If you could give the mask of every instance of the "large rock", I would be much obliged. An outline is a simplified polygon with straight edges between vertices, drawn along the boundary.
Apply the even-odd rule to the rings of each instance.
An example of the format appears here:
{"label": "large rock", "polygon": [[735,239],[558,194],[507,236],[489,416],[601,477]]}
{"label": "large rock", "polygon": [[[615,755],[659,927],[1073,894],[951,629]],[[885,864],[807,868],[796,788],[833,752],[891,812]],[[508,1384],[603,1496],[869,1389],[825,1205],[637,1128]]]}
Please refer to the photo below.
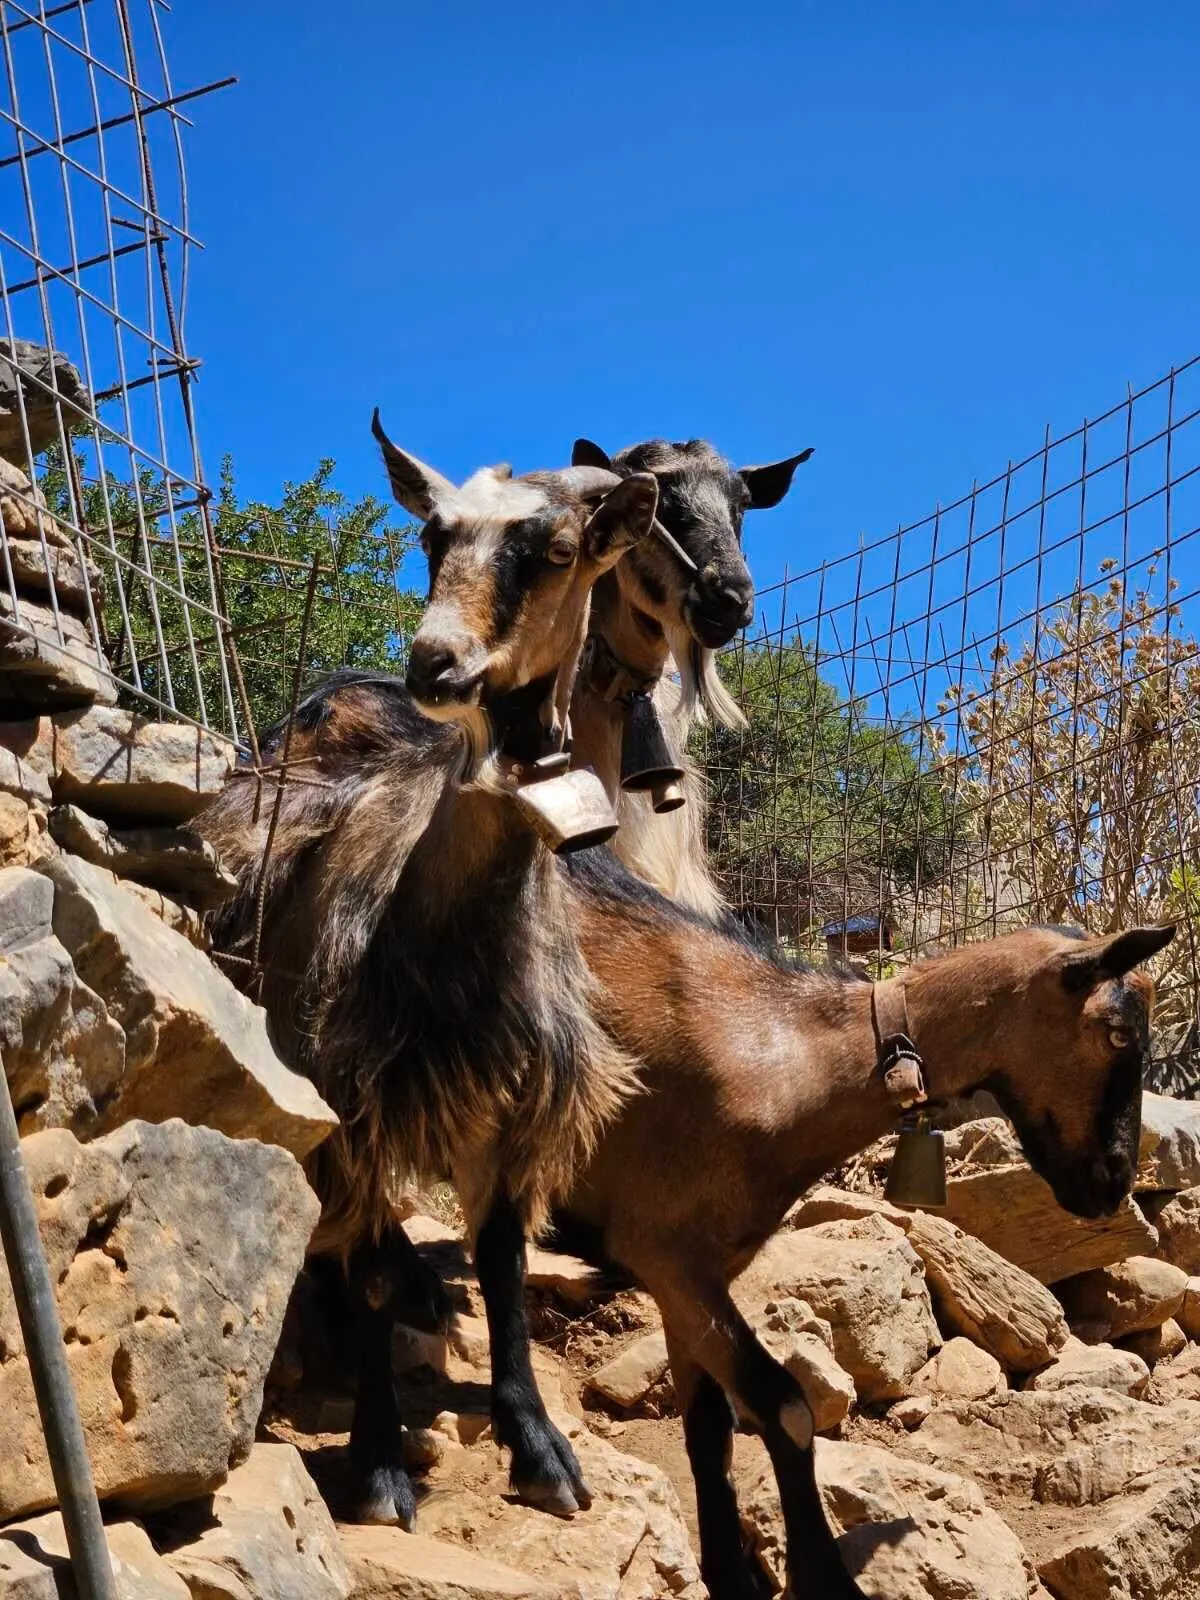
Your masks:
{"label": "large rock", "polygon": [[1092,1220],[1073,1216],[1058,1205],[1049,1186],[1025,1164],[987,1169],[948,1181],[946,1219],[991,1247],[998,1254],[1046,1284],[1154,1250],[1158,1236],[1133,1201],[1126,1199],[1114,1216]]}
{"label": "large rock", "polygon": [[1007,1386],[1003,1369],[995,1358],[970,1340],[958,1335],[950,1339],[912,1379],[912,1394],[963,1400],[977,1400],[1004,1390]]}
{"label": "large rock", "polygon": [[196,1537],[182,1544],[173,1539],[167,1561],[194,1600],[347,1600],[354,1584],[331,1517],[294,1447],[287,1444],[256,1444],[246,1462],[234,1470],[210,1500],[177,1514],[176,1524],[186,1530],[189,1520],[203,1525]]}
{"label": "large rock", "polygon": [[1067,1388],[1106,1389],[1135,1398],[1141,1398],[1149,1384],[1150,1373],[1146,1362],[1130,1351],[1117,1349],[1108,1344],[1088,1345],[1072,1336],[1052,1362],[1028,1378],[1025,1385],[1026,1390],[1047,1392]]}
{"label": "large rock", "polygon": [[1004,1500],[1075,1507],[1096,1504],[1123,1492],[1138,1476],[1171,1465],[1200,1459],[1200,1405],[1187,1399],[1157,1406],[1111,1391],[1070,1386],[1051,1392],[1012,1392],[975,1402],[941,1401],[912,1433],[898,1437],[897,1448],[923,1462],[938,1466],[950,1462]]}
{"label": "large rock", "polygon": [[1042,1580],[1057,1600],[1152,1600],[1158,1596],[1192,1595],[1185,1579],[1200,1566],[1200,1466],[1149,1476],[1073,1532],[1038,1564]]}
{"label": "large rock", "polygon": [[752,1325],[766,1348],[799,1383],[813,1414],[815,1432],[822,1433],[836,1429],[848,1414],[856,1399],[855,1382],[836,1360],[831,1324],[818,1317],[807,1303],[792,1298],[768,1302],[759,1317],[752,1318]]}
{"label": "large rock", "polygon": [[164,826],[118,829],[68,803],[50,812],[49,830],[56,843],[66,850],[121,877],[167,893],[183,895],[200,910],[211,909],[227,900],[236,890],[238,880],[221,866],[214,846],[184,826]]}
{"label": "large rock", "polygon": [[453,1544],[438,1541],[419,1534],[405,1534],[393,1528],[359,1526],[343,1528],[340,1535],[354,1578],[353,1600],[561,1600],[562,1590],[552,1577],[541,1581],[502,1563]]}
{"label": "large rock", "polygon": [[935,1310],[943,1329],[966,1336],[996,1358],[1008,1371],[1023,1372],[1041,1368],[1065,1342],[1069,1331],[1059,1303],[1043,1285],[982,1242],[946,1220],[920,1211],[906,1212],[877,1199],[825,1187],[816,1190],[791,1213],[796,1226],[803,1227],[830,1220],[881,1216],[904,1231],[923,1263]]}
{"label": "large rock", "polygon": [[1200,1185],[1176,1194],[1158,1211],[1155,1221],[1159,1234],[1159,1253],[1162,1258],[1180,1268],[1189,1275],[1200,1274]]}
{"label": "large rock", "polygon": [[0,456],[19,465],[29,466],[29,449],[36,457],[52,442],[61,442],[59,411],[61,407],[62,425],[69,429],[81,420],[93,417],[92,400],[75,365],[62,353],[30,340],[0,338]]}
{"label": "large rock", "polygon": [[[64,1528],[58,1512],[36,1517],[0,1528],[0,1600],[61,1600],[76,1593]],[[122,1521],[105,1527],[117,1600],[189,1600],[189,1590],[155,1551],[145,1531],[136,1522]]]}
{"label": "large rock", "polygon": [[[899,1229],[877,1217],[859,1224],[836,1222],[774,1236],[734,1287],[735,1299],[752,1321],[766,1299],[795,1298],[806,1302],[831,1325],[836,1359],[854,1380],[861,1401],[896,1399],[907,1392],[908,1381],[941,1342],[926,1289],[920,1260]],[[867,1229],[867,1237],[855,1236],[855,1228]]]}
{"label": "large rock", "polygon": [[[39,538],[8,540],[8,554],[18,592],[49,597],[52,591],[59,608],[85,619],[89,617],[89,594],[94,607],[98,608],[100,600],[100,571],[91,561],[81,561],[75,549],[47,541],[45,549]],[[1,560],[0,581],[6,578]],[[50,522],[45,518],[43,528]]]}
{"label": "large rock", "polygon": [[1188,1338],[1193,1341],[1200,1338],[1200,1276],[1189,1277],[1182,1306],[1177,1314],[1177,1320]]}
{"label": "large rock", "polygon": [[17,610],[7,589],[0,583],[0,705],[26,708],[115,707],[118,691],[105,659],[95,643],[88,625],[62,610],[56,618],[50,606],[22,596]]}
{"label": "large rock", "polygon": [[1073,1326],[1082,1326],[1097,1336],[1088,1343],[1114,1339],[1161,1326],[1181,1310],[1187,1286],[1187,1274],[1169,1263],[1142,1256],[1134,1256],[1119,1263],[1075,1277],[1059,1285],[1057,1291]]}
{"label": "large rock", "polygon": [[[1016,1535],[986,1503],[980,1489],[966,1478],[900,1458],[876,1447],[820,1440],[816,1446],[817,1475],[827,1515],[839,1538],[839,1550],[847,1570],[856,1578],[864,1594],[884,1600],[928,1600],[929,1595],[956,1600],[1032,1600],[1043,1595],[1035,1572]],[[774,1476],[765,1460],[738,1485],[742,1517],[760,1557],[777,1582],[782,1582],[783,1537]]]}
{"label": "large rock", "polygon": [[1200,1103],[1144,1092],[1142,1103],[1142,1128],[1136,1189],[1178,1191],[1200,1186]]}
{"label": "large rock", "polygon": [[54,767],[54,729],[49,717],[18,721],[0,722],[0,789],[33,801],[45,803],[51,801]]}
{"label": "large rock", "polygon": [[336,1126],[336,1118],[307,1079],[283,1066],[268,1040],[264,1012],[241,995],[217,969],[186,940],[163,925],[103,870],[64,854],[39,868],[55,887],[53,926],[82,980],[98,993],[125,1033],[125,1069],[119,1085],[104,1107],[99,1124],[110,1128],[131,1117],[157,1122],[174,1116],[216,1128],[236,1138],[255,1138],[280,1145],[302,1159]]}
{"label": "large rock", "polygon": [[[156,1126],[135,1122],[87,1146],[60,1130],[33,1135],[22,1144],[98,1492],[125,1505],[151,1507],[210,1492],[250,1450],[269,1367],[288,1298],[319,1210],[295,1159],[275,1147],[173,1122]],[[0,1274],[0,1411],[6,1422],[0,1452],[0,1519],[53,1505],[54,1490],[8,1278]]]}
{"label": "large rock", "polygon": [[593,1396],[626,1411],[641,1402],[653,1386],[662,1379],[668,1369],[668,1357],[665,1337],[660,1330],[641,1335],[589,1376],[586,1387]]}
{"label": "large rock", "polygon": [[54,887],[43,874],[26,869],[12,868],[0,871],[0,1048],[22,1134],[50,1127],[70,1127],[82,1137],[95,1132],[102,1109],[117,1091],[125,1066],[125,1035],[102,1001],[77,975],[68,953],[53,932]]}
{"label": "large rock", "polygon": [[55,799],[81,802],[88,810],[106,816],[148,818],[164,823],[187,821],[220,792],[234,765],[234,748],[221,737],[184,724],[155,722],[129,711],[100,708],[54,718]]}

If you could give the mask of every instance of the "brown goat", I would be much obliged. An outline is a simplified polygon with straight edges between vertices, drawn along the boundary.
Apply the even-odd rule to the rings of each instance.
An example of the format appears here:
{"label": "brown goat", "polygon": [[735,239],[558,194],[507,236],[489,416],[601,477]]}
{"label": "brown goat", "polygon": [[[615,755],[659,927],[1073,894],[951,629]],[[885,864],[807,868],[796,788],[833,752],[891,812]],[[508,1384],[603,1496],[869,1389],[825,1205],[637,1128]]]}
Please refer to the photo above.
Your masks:
{"label": "brown goat", "polygon": [[[400,1419],[390,1368],[391,1330],[415,1255],[394,1219],[392,1196],[397,1178],[454,1179],[471,1230],[493,1341],[493,1414],[498,1438],[512,1449],[513,1486],[528,1500],[568,1513],[589,1500],[572,1448],[547,1419],[531,1373],[522,1299],[522,1246],[637,1078],[633,1062],[600,1029],[589,1011],[591,985],[565,914],[565,882],[515,804],[507,779],[557,750],[594,581],[653,527],[656,481],[579,467],[514,479],[507,468],[480,472],[459,488],[390,443],[375,422],[396,499],[423,522],[431,601],[412,643],[407,683],[344,673],[304,700],[291,727],[265,739],[265,793],[244,773],[199,821],[239,879],[240,892],[213,920],[218,948],[245,956],[253,947],[262,899],[262,998],[280,1054],[315,1081],[342,1121],[310,1168],[324,1211],[313,1249],[346,1254],[360,1302],[356,1330],[359,1385],[351,1437],[357,1515],[365,1520],[411,1522],[414,1498],[400,1459]],[[278,797],[280,806],[264,878],[262,865]],[[429,1285],[430,1317],[444,1309]],[[285,748],[290,778],[278,788]]]}
{"label": "brown goat", "polygon": [[898,1109],[883,1080],[878,1017],[899,1013],[922,1058],[931,1100],[990,1089],[1015,1124],[1024,1150],[1064,1207],[1084,1217],[1112,1213],[1131,1188],[1139,1140],[1141,1080],[1148,1057],[1152,983],[1132,970],[1169,942],[1174,929],[1138,929],[1093,939],[1063,929],[1033,928],[927,960],[880,986],[793,967],[683,911],[624,872],[608,852],[598,849],[565,865],[573,888],[572,914],[590,970],[602,986],[601,1018],[618,1043],[643,1062],[646,1093],[631,1097],[610,1123],[562,1212],[562,1237],[629,1271],[655,1298],[661,1310],[697,1493],[703,1577],[714,1600],[749,1600],[761,1592],[743,1549],[729,1467],[733,1422],[728,1403],[764,1437],[777,1478],[788,1540],[789,1594],[823,1600],[862,1595],[843,1567],[820,1505],[813,1468],[811,1412],[797,1383],[763,1348],[731,1299],[730,1286],[811,1182],[894,1126]]}
{"label": "brown goat", "polygon": [[[706,793],[703,777],[685,750],[691,729],[702,714],[731,728],[743,725],[742,715],[717,676],[714,654],[753,618],[753,585],[741,548],[744,513],[778,505],[789,491],[795,469],[810,457],[811,449],[771,465],[736,469],[705,441],[647,441],[609,456],[598,446],[584,438],[575,442],[572,462],[619,473],[652,472],[659,486],[658,521],[691,562],[690,570],[661,539],[644,541],[598,582],[594,590],[588,640],[570,705],[574,760],[594,768],[617,807],[621,825],[612,848],[630,869],[662,892],[707,915],[718,915],[724,904],[705,854]],[[650,793],[620,791],[622,745],[634,693],[650,692],[682,768],[685,806],[656,816]],[[666,676],[674,665],[680,678],[678,687]]]}

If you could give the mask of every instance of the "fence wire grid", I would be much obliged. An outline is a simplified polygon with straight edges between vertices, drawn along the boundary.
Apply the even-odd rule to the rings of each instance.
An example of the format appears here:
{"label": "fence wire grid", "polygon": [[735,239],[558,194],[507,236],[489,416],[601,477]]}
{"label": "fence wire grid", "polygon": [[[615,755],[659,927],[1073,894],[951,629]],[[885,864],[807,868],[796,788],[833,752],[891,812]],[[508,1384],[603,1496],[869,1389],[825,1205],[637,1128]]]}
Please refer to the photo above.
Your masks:
{"label": "fence wire grid", "polygon": [[1190,1077],[1195,1044],[1200,920],[1200,651],[1195,634],[1200,575],[1194,542],[1200,529],[1200,360],[1192,360],[1063,436],[1046,434],[1041,448],[918,521],[759,592],[760,624],[724,655],[723,669],[749,717],[745,734],[708,731],[700,750],[710,778],[709,841],[727,892],[742,912],[800,951],[829,950],[884,968],[928,950],[1035,922],[1083,926],[1094,932],[1173,919],[1181,928],[1158,966],[1163,1074]]}

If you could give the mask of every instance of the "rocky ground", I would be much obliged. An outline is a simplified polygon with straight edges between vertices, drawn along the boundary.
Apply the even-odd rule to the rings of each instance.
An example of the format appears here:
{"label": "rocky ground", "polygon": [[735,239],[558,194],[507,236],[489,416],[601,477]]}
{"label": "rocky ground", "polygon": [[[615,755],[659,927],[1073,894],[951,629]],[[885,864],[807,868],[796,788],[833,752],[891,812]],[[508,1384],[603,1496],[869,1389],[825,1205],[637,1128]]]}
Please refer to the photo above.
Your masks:
{"label": "rocky ground", "polygon": [[[273,1054],[262,1019],[205,951],[201,913],[230,891],[229,877],[187,823],[228,778],[233,753],[216,738],[121,709],[83,628],[99,577],[17,470],[0,462],[0,510],[24,631],[11,626],[11,596],[0,595],[0,1056],[10,1085],[123,1600],[488,1600],[519,1596],[581,1600],[700,1600],[692,1494],[657,1315],[645,1295],[605,1293],[581,1262],[533,1251],[530,1278],[539,1378],[552,1413],[574,1440],[596,1497],[592,1510],[564,1522],[512,1503],[488,1423],[488,1348],[477,1288],[451,1214],[420,1204],[405,1225],[456,1287],[461,1316],[450,1344],[400,1329],[394,1353],[404,1392],[407,1453],[421,1490],[418,1534],[340,1526],[349,1402],[335,1350],[317,1337],[300,1268],[317,1209],[299,1163],[334,1127],[332,1112]],[[1200,1108],[1147,1095],[1137,1193],[1114,1218],[1091,1224],[1067,1217],[1023,1160],[1004,1121],[977,1117],[948,1135],[952,1181],[945,1215],[898,1212],[880,1198],[887,1151],[878,1148],[801,1201],[736,1288],[743,1310],[805,1387],[818,1418],[818,1472],[847,1565],[879,1600],[1200,1600]],[[8,1279],[0,1273],[0,1600],[44,1600],[70,1593],[64,1541]],[[766,1575],[780,1579],[780,1514],[758,1441],[739,1435],[734,1465],[745,1523]]]}

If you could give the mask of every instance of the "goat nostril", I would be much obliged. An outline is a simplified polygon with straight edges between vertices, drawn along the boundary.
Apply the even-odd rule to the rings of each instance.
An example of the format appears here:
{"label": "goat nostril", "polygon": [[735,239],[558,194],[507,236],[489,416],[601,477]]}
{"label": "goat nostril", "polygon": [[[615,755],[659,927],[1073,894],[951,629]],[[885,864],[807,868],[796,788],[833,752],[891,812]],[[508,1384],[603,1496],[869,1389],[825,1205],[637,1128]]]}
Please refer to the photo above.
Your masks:
{"label": "goat nostril", "polygon": [[452,675],[457,664],[457,656],[452,648],[442,645],[421,646],[414,644],[410,657],[407,678],[409,688],[415,690],[429,690],[437,687],[448,677]]}

